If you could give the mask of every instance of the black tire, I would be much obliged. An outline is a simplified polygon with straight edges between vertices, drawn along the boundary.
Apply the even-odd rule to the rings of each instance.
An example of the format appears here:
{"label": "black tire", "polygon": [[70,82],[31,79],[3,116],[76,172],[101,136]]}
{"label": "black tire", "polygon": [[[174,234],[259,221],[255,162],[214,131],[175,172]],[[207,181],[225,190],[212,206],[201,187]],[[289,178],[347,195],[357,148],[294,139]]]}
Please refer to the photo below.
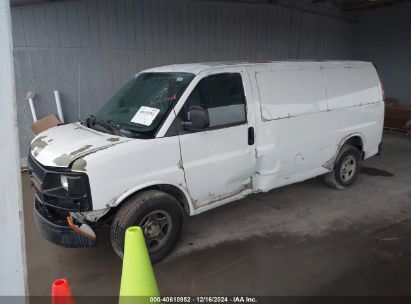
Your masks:
{"label": "black tire", "polygon": [[[360,170],[361,162],[361,151],[357,148],[353,146],[349,145],[344,145],[340,150],[338,154],[332,171],[324,175],[323,179],[326,184],[333,189],[342,190],[348,187],[353,184],[356,180],[358,176]],[[351,167],[349,166],[351,163]]]}
{"label": "black tire", "polygon": [[[123,258],[125,231],[131,226],[142,226],[146,241],[150,257],[152,263],[157,263],[163,259],[173,250],[179,239],[181,233],[183,222],[183,212],[178,201],[173,196],[158,190],[148,190],[137,194],[127,199],[118,211],[113,221],[111,228],[111,243],[114,250],[121,259]],[[168,236],[161,241],[154,239],[154,237],[159,237],[159,234]],[[159,222],[171,221],[171,224],[162,226]],[[149,237],[150,233],[153,234],[153,238]],[[154,235],[156,231],[158,235]]]}

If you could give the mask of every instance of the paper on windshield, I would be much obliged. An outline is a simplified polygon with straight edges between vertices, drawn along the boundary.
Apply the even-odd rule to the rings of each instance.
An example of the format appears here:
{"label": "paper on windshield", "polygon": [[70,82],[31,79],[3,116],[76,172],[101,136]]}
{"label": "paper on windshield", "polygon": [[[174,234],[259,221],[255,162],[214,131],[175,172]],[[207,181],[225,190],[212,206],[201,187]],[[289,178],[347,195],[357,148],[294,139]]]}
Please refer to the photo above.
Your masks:
{"label": "paper on windshield", "polygon": [[160,111],[159,109],[143,106],[142,106],[133,117],[130,122],[140,124],[147,126],[150,126]]}

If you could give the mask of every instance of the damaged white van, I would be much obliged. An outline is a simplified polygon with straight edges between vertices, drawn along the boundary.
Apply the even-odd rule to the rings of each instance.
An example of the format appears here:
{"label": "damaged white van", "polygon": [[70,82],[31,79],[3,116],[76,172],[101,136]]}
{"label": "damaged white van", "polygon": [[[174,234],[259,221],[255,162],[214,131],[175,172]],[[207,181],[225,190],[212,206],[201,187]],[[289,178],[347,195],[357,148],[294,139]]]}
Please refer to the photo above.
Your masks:
{"label": "damaged white van", "polygon": [[356,180],[361,161],[379,153],[382,135],[384,110],[382,86],[373,64],[366,62],[340,61],[305,62],[279,61],[275,62],[215,63],[174,65],[150,69],[137,74],[96,113],[84,121],[55,127],[38,135],[32,142],[28,160],[32,183],[35,189],[35,213],[36,225],[46,239],[64,247],[87,247],[96,245],[100,225],[111,223],[111,242],[116,253],[122,257],[125,230],[131,225],[142,226],[152,261],[157,262],[166,256],[174,247],[182,230],[184,214],[191,216],[250,195],[322,175],[327,184],[337,189],[348,187]]}

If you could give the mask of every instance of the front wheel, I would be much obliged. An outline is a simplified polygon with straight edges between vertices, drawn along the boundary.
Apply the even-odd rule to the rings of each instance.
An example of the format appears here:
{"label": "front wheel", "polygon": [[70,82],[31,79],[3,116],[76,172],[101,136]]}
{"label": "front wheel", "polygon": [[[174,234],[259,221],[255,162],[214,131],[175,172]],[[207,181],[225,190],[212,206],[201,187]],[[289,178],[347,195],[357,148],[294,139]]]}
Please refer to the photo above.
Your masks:
{"label": "front wheel", "polygon": [[326,184],[332,188],[342,190],[354,183],[358,176],[361,164],[361,153],[356,147],[349,145],[344,145],[341,149],[338,155],[332,171],[324,175],[323,179]]}
{"label": "front wheel", "polygon": [[181,233],[183,221],[183,212],[178,202],[173,196],[158,190],[149,190],[137,194],[129,198],[119,210],[115,217],[111,227],[111,240],[112,246],[117,255],[122,259],[124,250],[124,239],[127,228],[134,226],[140,226],[143,231],[147,247],[152,263],[156,263],[162,260],[172,251],[179,239]]}

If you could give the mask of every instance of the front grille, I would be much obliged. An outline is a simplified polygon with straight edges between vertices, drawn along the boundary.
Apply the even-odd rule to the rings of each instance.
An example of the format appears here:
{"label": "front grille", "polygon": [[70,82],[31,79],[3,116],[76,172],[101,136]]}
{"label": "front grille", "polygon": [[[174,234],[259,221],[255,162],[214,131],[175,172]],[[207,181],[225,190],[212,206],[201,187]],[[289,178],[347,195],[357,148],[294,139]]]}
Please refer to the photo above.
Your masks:
{"label": "front grille", "polygon": [[[92,203],[88,177],[86,174],[74,172],[70,172],[70,169],[58,168],[44,167],[35,160],[33,156],[29,152],[28,159],[28,167],[32,183],[36,191],[36,196],[39,202],[40,203],[49,207],[58,209],[66,213],[69,211],[79,212],[92,210]],[[81,193],[71,194],[66,192],[61,186],[60,178],[61,174],[78,177],[80,182],[77,186],[81,191]]]}
{"label": "front grille", "polygon": [[31,174],[35,175],[40,182],[43,182],[46,174],[46,172],[37,162],[29,152],[28,161],[28,167]]}

